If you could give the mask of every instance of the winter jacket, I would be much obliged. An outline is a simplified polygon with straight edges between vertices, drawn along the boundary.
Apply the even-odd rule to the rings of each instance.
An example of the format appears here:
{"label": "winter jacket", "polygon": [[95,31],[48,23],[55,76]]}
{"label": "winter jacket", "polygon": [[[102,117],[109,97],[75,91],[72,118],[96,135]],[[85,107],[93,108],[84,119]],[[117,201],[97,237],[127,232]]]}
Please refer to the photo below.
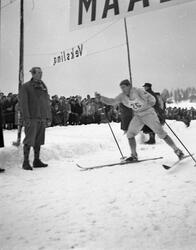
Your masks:
{"label": "winter jacket", "polygon": [[25,121],[29,119],[52,120],[51,119],[51,113],[50,102],[48,93],[46,85],[41,81],[36,81],[32,79],[30,81],[22,85],[19,96],[20,107],[23,120]]}

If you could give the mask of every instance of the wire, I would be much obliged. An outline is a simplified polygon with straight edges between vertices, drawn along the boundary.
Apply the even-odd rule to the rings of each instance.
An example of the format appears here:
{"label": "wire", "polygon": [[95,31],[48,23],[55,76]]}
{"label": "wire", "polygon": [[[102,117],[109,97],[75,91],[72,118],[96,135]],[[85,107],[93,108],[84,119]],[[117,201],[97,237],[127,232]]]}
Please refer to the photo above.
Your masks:
{"label": "wire", "polygon": [[[104,28],[99,31],[82,42],[80,43],[86,43],[91,40],[98,36],[100,34],[107,30],[112,26],[121,20],[117,20],[117,21],[111,23],[111,24]],[[55,51],[57,52],[43,53],[27,54],[24,55],[26,56],[44,56],[57,54],[57,53],[61,51]],[[6,7],[10,5],[16,1],[18,0],[10,0],[10,2],[2,6],[1,9]],[[32,9],[34,9],[35,5],[34,0],[32,0]],[[93,54],[101,53],[107,50],[103,50],[99,52],[94,52]],[[109,48],[109,50],[115,48],[117,47],[111,47],[113,48]],[[65,49],[68,50],[73,48],[67,48],[69,49]],[[90,54],[86,56],[92,55]]]}
{"label": "wire", "polygon": [[109,25],[103,29],[93,35],[84,41],[82,42],[84,43],[88,42],[88,41],[93,39],[97,36],[105,31],[115,24],[121,20],[118,20],[114,22]]}
{"label": "wire", "polygon": [[33,11],[35,7],[35,3],[34,0],[32,0],[32,9]]}
{"label": "wire", "polygon": [[3,9],[7,7],[17,1],[18,0],[10,0],[10,2],[1,6],[1,9]]}
{"label": "wire", "polygon": [[[122,47],[126,45],[126,43],[121,43],[121,44],[108,48],[98,51],[93,52],[88,54],[85,56],[80,58],[80,59],[84,58],[88,56],[93,56],[94,55],[103,53],[111,50],[116,49],[120,47]],[[54,66],[50,65],[52,66],[43,66],[42,69],[54,68]],[[63,64],[62,62],[61,65]]]}
{"label": "wire", "polygon": [[[102,33],[118,22],[121,20],[118,20],[112,23],[106,27],[102,29],[96,33],[85,40],[79,43],[83,43],[84,44],[98,36],[98,35]],[[58,53],[61,51],[55,51],[57,52],[43,53],[27,54],[24,56],[42,56],[53,55]],[[66,50],[73,49],[71,48],[76,47],[74,46],[66,49]]]}
{"label": "wire", "polygon": [[87,56],[91,56],[96,54],[100,54],[114,49],[125,46],[126,44],[127,43],[122,43],[120,44],[115,46],[102,50],[93,52],[86,55]]}
{"label": "wire", "polygon": [[[117,20],[117,21],[111,23],[111,24],[104,28],[99,31],[82,42],[80,43],[86,43],[91,40],[98,36],[100,34],[107,30],[112,26],[121,20]],[[124,43],[105,49],[98,51],[96,51],[86,55],[87,56],[91,56],[96,54],[100,54],[105,52],[111,50],[121,47],[125,45],[125,43]],[[43,53],[31,54],[27,54],[24,56],[36,56],[53,55],[58,53],[59,51],[57,52]],[[4,8],[10,5],[16,1],[18,0],[10,0],[10,2],[2,6],[1,8]],[[32,0],[33,7],[32,7],[34,10],[34,0]],[[68,50],[72,48],[67,48],[69,49],[65,49]],[[48,68],[47,66],[46,68]]]}

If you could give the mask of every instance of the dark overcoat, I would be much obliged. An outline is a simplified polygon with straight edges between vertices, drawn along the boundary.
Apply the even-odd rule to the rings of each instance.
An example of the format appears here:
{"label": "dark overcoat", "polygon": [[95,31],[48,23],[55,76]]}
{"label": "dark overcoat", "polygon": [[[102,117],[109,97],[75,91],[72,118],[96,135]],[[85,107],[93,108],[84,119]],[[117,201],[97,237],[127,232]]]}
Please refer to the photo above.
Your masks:
{"label": "dark overcoat", "polygon": [[120,106],[120,110],[121,124],[121,128],[123,131],[127,131],[130,123],[133,117],[133,113],[132,109],[129,108],[125,106],[121,103]]}
{"label": "dark overcoat", "polygon": [[22,85],[20,92],[19,99],[20,106],[22,118],[25,121],[30,119],[31,120],[35,119],[42,120],[51,120],[51,113],[50,102],[48,93],[47,88],[43,82],[39,83],[33,80],[30,80],[30,81]]}
{"label": "dark overcoat", "polygon": [[0,104],[0,148],[3,147],[4,147],[4,143],[3,130],[3,116],[1,102]]}

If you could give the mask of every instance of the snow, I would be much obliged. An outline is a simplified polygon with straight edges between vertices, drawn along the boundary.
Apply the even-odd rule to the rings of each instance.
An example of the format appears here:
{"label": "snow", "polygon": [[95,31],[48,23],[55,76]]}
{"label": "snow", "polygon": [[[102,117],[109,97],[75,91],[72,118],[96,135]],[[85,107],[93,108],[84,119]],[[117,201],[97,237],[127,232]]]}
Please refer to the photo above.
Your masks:
{"label": "snow", "polygon": [[[82,250],[195,250],[196,242],[196,169],[191,159],[186,160],[173,170],[167,171],[162,168],[160,164],[173,162],[176,158],[171,149],[157,138],[157,145],[149,146],[142,144],[143,136],[137,136],[139,158],[163,156],[163,160],[124,166],[119,166],[84,172],[80,171],[75,165],[77,162],[84,166],[114,162],[119,160],[120,156],[107,124],[99,125],[75,126],[48,128],[46,136],[46,144],[42,149],[42,159],[50,165],[45,169],[37,169],[32,172],[21,170],[22,156],[22,147],[16,148],[10,145],[16,138],[16,131],[5,131],[6,148],[0,150],[0,165],[6,169],[5,173],[0,175],[0,250],[67,250],[71,249]],[[170,121],[168,122],[192,152],[196,153],[196,121],[191,122],[191,126],[187,129],[182,122]],[[126,137],[119,128],[119,124],[111,123],[125,156],[129,154],[129,149]]]}

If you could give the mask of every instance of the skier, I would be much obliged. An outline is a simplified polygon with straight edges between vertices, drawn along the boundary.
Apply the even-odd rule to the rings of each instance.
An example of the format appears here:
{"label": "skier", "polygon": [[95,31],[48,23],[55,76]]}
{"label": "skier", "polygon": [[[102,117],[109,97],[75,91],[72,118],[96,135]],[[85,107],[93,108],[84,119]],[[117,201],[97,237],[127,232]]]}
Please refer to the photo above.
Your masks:
{"label": "skier", "polygon": [[32,74],[32,79],[28,82],[23,85],[20,90],[20,99],[19,97],[22,118],[24,122],[25,131],[24,148],[23,147],[24,152],[24,156],[23,169],[28,170],[33,170],[29,162],[30,147],[34,147],[34,157],[33,168],[41,168],[49,166],[43,163],[40,159],[40,147],[44,144],[45,138],[45,130],[48,120],[51,121],[51,113],[49,97],[47,88],[41,79],[42,77],[42,71],[40,67],[33,67],[30,71]]}
{"label": "skier", "polygon": [[121,103],[127,107],[132,109],[134,114],[133,118],[130,123],[128,128],[127,135],[129,143],[131,150],[131,156],[126,159],[126,161],[134,162],[138,161],[138,157],[136,149],[136,142],[135,137],[145,124],[156,134],[162,139],[172,148],[179,159],[183,158],[184,154],[181,149],[177,147],[171,138],[164,130],[161,125],[157,115],[153,107],[156,101],[153,96],[142,89],[137,88],[133,87],[129,80],[123,80],[120,84],[121,89],[122,93],[115,98],[109,98],[102,96],[98,93],[95,93],[96,97],[102,102],[108,105],[116,105]]}

